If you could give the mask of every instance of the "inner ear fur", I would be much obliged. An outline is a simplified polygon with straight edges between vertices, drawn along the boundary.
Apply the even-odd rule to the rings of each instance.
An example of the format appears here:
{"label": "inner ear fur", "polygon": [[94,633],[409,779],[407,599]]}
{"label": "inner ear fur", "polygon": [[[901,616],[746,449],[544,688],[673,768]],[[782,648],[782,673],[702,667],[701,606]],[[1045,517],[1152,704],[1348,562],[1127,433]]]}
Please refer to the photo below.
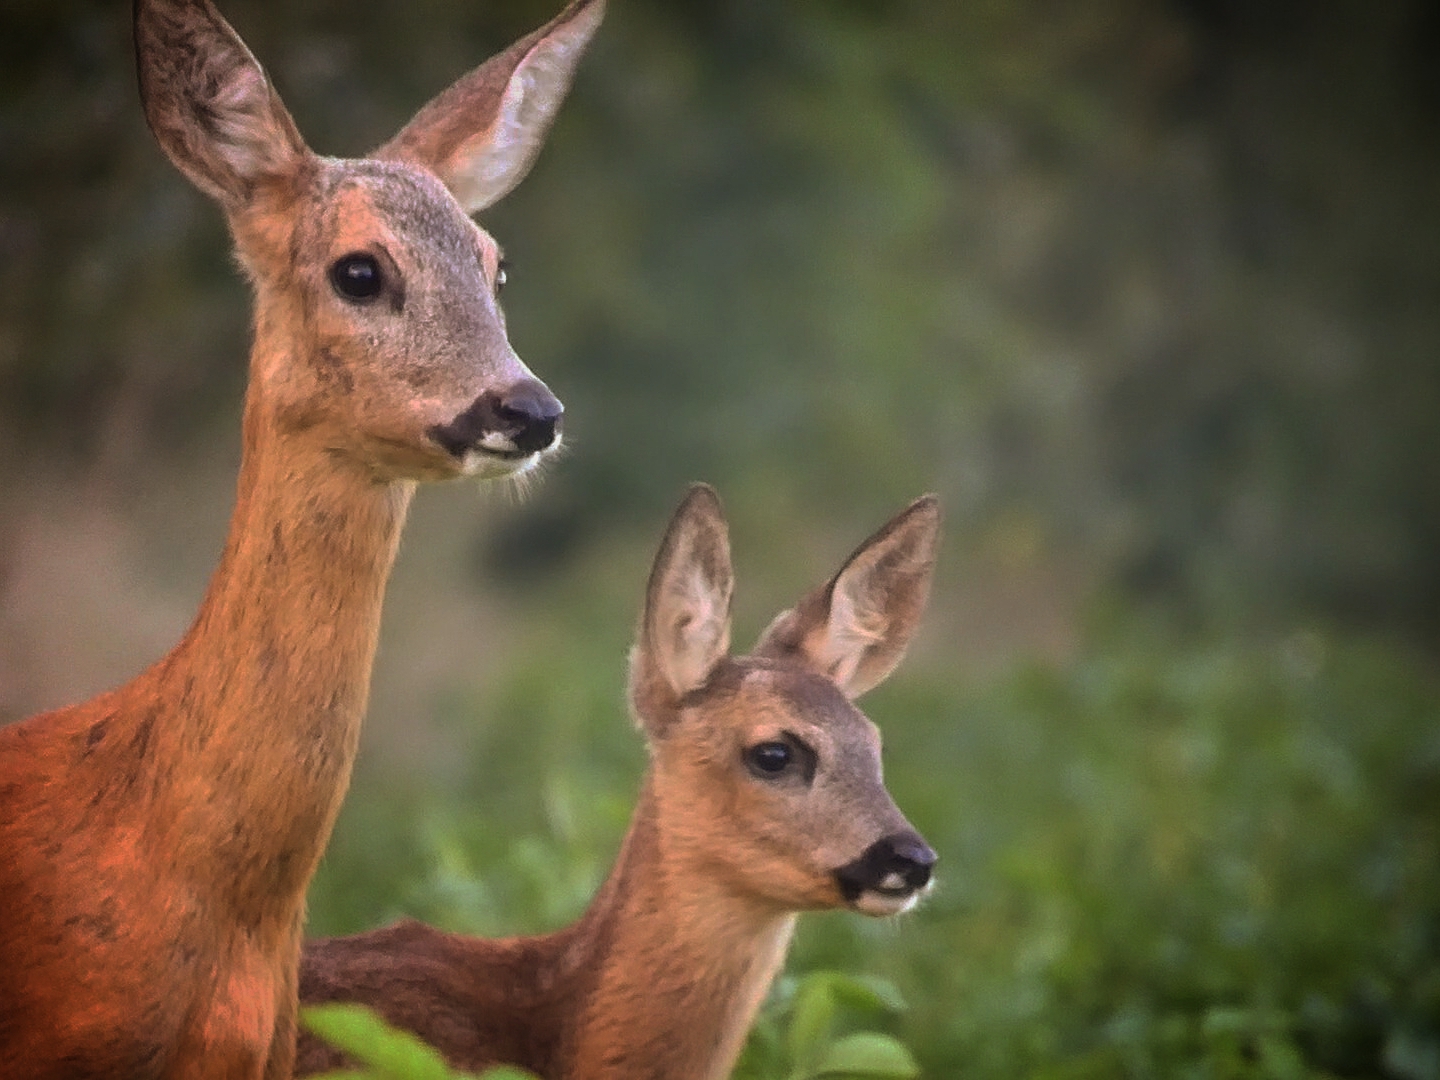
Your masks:
{"label": "inner ear fur", "polygon": [[648,727],[670,712],[686,694],[702,686],[729,650],[733,575],[727,525],[719,498],[709,485],[694,484],[673,516],[653,563],[636,641],[631,658],[631,698],[638,720]]}
{"label": "inner ear fur", "polygon": [[852,700],[884,680],[897,667],[922,617],[929,595],[939,538],[940,518],[938,499],[931,494],[916,500],[858,547],[829,581],[807,594],[798,604],[777,616],[761,636],[754,655],[795,660],[831,679]]}
{"label": "inner ear fur", "polygon": [[574,77],[578,62],[603,18],[605,0],[574,0],[553,20],[466,74],[424,106],[398,134],[376,151],[374,156],[421,165],[439,177],[468,213],[474,214],[499,200],[521,181],[532,165]]}
{"label": "inner ear fur", "polygon": [[166,155],[197,187],[233,213],[244,208],[258,184],[292,175],[314,158],[262,68],[239,37],[208,0],[135,0],[133,15],[138,77],[147,122]]}

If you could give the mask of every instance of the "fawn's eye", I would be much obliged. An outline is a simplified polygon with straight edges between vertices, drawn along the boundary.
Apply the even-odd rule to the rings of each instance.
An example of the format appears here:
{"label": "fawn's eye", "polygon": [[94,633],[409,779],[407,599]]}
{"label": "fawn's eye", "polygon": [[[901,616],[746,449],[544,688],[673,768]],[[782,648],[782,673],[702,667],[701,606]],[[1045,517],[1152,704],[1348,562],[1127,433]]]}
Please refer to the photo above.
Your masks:
{"label": "fawn's eye", "polygon": [[793,763],[795,756],[794,751],[790,744],[782,741],[773,740],[760,743],[747,749],[744,756],[747,764],[756,775],[764,777],[774,777],[784,772]]}
{"label": "fawn's eye", "polygon": [[380,265],[374,257],[365,253],[352,253],[342,257],[333,264],[330,270],[331,283],[340,296],[352,302],[363,302],[372,299],[380,293],[384,283]]}

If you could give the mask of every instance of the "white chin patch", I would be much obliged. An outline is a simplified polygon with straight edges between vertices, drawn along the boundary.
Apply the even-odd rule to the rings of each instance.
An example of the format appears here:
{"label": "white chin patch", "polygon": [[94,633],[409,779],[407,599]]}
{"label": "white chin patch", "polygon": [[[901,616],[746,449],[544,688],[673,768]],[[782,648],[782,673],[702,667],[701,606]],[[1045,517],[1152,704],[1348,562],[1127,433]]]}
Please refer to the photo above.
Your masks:
{"label": "white chin patch", "polygon": [[855,909],[864,914],[875,917],[886,917],[904,913],[915,906],[921,895],[920,891],[912,891],[902,894],[889,894],[866,889],[854,902]]}
{"label": "white chin patch", "polygon": [[463,476],[481,479],[497,479],[518,475],[528,471],[536,465],[541,455],[537,453],[521,457],[505,457],[480,449],[471,449],[466,452],[462,460],[461,470]]}

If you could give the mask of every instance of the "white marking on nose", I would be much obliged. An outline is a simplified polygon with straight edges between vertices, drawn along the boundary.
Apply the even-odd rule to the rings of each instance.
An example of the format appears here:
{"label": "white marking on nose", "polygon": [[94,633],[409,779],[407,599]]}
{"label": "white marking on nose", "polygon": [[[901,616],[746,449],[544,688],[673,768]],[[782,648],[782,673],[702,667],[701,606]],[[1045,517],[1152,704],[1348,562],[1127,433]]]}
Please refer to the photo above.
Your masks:
{"label": "white marking on nose", "polygon": [[513,439],[503,433],[491,431],[486,433],[479,442],[480,447],[491,452],[510,453],[518,449]]}

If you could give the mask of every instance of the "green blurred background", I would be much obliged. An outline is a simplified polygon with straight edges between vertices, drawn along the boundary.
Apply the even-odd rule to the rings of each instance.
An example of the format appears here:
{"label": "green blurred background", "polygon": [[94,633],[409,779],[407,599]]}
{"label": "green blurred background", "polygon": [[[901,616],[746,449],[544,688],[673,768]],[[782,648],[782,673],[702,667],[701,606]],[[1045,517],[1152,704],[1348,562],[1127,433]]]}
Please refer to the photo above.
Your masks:
{"label": "green blurred background", "polygon": [[[457,485],[421,493],[392,582],[362,760],[311,907],[316,932],[348,932],[406,914],[486,934],[551,927],[577,913],[613,856],[644,757],[622,707],[623,661],[649,559],[670,509],[693,478],[716,484],[733,520],[741,642],[916,493],[941,493],[948,531],[930,617],[909,662],[865,704],[885,731],[891,789],[942,856],[938,891],[920,912],[894,925],[835,914],[806,920],[791,964],[893,978],[910,1007],[891,1022],[932,1077],[1438,1077],[1440,1065],[1440,244],[1440,6],[1418,0],[1372,5],[1292,0],[826,0],[615,0],[535,172],[484,220],[512,259],[506,306],[515,347],[567,404],[567,454],[525,500]],[[123,1],[7,0],[0,12],[0,721],[80,698],[124,679],[179,638],[217,554],[231,501],[249,309],[217,212],[162,159],[140,116]],[[230,1],[222,7],[270,71],[314,147],[343,155],[377,144],[448,80],[552,15],[553,3]]]}

